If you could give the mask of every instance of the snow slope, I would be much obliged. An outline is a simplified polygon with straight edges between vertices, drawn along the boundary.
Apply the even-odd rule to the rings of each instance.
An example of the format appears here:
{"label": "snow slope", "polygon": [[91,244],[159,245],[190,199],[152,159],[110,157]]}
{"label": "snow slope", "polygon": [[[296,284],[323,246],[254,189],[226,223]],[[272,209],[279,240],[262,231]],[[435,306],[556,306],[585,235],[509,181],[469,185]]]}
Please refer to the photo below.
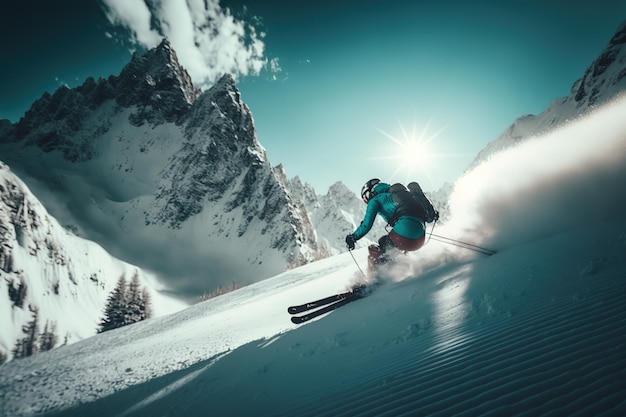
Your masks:
{"label": "snow slope", "polygon": [[[37,313],[39,331],[53,327],[57,340],[56,346],[71,343],[95,334],[103,317],[107,299],[115,287],[119,278],[123,277],[128,282],[137,273],[141,287],[146,289],[150,295],[153,316],[160,316],[184,309],[188,304],[170,296],[154,274],[115,258],[95,243],[78,237],[64,229],[47,211],[21,180],[4,164],[0,161],[0,315],[2,322],[0,329],[0,357],[11,358],[16,342],[26,336],[24,329]],[[11,297],[12,291],[20,287],[26,289],[22,300]]]}
{"label": "snow slope", "polygon": [[[286,306],[326,296],[350,286],[360,275],[349,253],[318,261],[168,316],[155,318],[0,367],[0,415],[184,416],[205,415],[236,416],[257,415],[270,416],[533,415],[626,416],[626,219],[624,215],[626,166],[626,101],[620,101],[556,132],[493,156],[458,182],[451,198],[451,221],[435,233],[496,249],[500,252],[490,257],[431,240],[422,250],[401,260],[408,279],[391,273],[371,295],[299,328],[289,322]],[[355,252],[356,261],[364,267],[366,254],[364,248]]]}

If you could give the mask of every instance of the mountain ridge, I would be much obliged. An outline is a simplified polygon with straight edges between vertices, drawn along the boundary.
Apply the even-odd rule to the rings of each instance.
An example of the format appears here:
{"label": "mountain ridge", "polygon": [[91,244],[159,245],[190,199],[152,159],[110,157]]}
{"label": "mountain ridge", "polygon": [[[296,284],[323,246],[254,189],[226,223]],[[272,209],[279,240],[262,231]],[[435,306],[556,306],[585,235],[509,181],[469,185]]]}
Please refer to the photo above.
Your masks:
{"label": "mountain ridge", "polygon": [[[212,87],[200,94],[165,39],[157,48],[135,56],[119,75],[96,81],[91,79],[75,89],[60,88],[52,95],[44,94],[15,126],[3,125],[4,136],[0,140],[0,157],[32,187],[55,217],[77,233],[103,245],[122,259],[159,272],[172,284],[180,290],[202,293],[230,281],[256,281],[291,267],[319,259],[317,244],[306,216],[289,197],[284,176],[270,165],[264,149],[257,140],[252,116],[231,76],[226,74]],[[247,250],[237,262],[248,266],[242,268],[228,260],[242,243]],[[180,247],[187,247],[190,253],[182,253]],[[186,237],[184,229],[194,229]]]}
{"label": "mountain ridge", "polygon": [[468,166],[466,172],[474,168],[494,154],[503,150],[507,149],[533,137],[544,135],[595,110],[602,105],[619,98],[626,90],[626,21],[623,21],[618,27],[606,46],[587,68],[582,77],[574,82],[570,90],[569,95],[554,99],[543,112],[537,115],[530,114],[519,117],[495,140],[482,149]]}

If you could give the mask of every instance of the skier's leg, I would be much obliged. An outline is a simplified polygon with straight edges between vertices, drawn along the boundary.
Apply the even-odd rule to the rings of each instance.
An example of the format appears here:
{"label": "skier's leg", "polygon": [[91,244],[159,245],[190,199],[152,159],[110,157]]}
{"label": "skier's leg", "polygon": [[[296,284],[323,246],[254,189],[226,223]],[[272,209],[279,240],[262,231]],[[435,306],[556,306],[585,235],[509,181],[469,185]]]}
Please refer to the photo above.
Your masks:
{"label": "skier's leg", "polygon": [[388,234],[378,239],[378,244],[373,244],[368,247],[369,252],[368,259],[368,266],[370,271],[375,270],[377,266],[388,262],[391,258],[390,250],[395,247]]}
{"label": "skier's leg", "polygon": [[379,239],[379,256],[377,260],[376,264],[382,264],[386,263],[390,261],[392,257],[391,251],[395,248],[395,246],[392,240],[389,235],[385,235]]}
{"label": "skier's leg", "polygon": [[369,251],[368,256],[368,267],[369,271],[373,271],[375,268],[375,266],[380,255],[380,250],[379,245],[375,244],[371,244],[373,245],[369,245],[368,250]]}

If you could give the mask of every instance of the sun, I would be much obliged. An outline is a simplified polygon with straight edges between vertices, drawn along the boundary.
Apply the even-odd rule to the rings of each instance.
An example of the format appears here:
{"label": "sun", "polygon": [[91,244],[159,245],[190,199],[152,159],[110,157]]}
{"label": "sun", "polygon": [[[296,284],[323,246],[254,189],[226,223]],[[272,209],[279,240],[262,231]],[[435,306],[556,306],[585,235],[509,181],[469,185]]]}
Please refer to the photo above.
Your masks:
{"label": "sun", "polygon": [[435,160],[441,156],[433,151],[432,143],[436,137],[440,135],[445,129],[445,126],[432,134],[427,133],[430,122],[423,130],[418,130],[415,123],[411,131],[407,131],[402,124],[400,124],[401,136],[397,137],[379,129],[378,130],[396,145],[392,154],[388,156],[377,157],[376,159],[384,159],[397,161],[397,165],[393,177],[402,172],[408,178],[412,177],[415,171],[420,171],[432,182],[430,170],[435,164]]}
{"label": "sun", "polygon": [[430,164],[433,156],[430,150],[429,143],[423,141],[409,138],[404,142],[398,143],[400,152],[399,156],[402,162],[402,165],[410,166],[426,164]]}

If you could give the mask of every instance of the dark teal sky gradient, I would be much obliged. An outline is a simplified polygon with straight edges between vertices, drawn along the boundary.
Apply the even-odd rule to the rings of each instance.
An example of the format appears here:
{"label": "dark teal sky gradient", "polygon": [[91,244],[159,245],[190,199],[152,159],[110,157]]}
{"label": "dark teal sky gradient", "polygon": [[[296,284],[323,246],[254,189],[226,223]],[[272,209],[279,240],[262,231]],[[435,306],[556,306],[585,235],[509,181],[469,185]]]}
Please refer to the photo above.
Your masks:
{"label": "dark teal sky gradient", "polygon": [[[388,181],[416,179],[427,189],[436,189],[445,181],[454,181],[479,151],[501,133],[520,115],[542,112],[553,99],[567,95],[572,85],[605,47],[620,22],[626,19],[626,2],[603,2],[509,1],[479,1],[418,2],[394,1],[345,2],[336,10],[318,5],[311,10],[272,12],[259,6],[258,14],[266,16],[268,53],[279,57],[285,73],[281,80],[270,85],[259,79],[246,79],[239,86],[255,117],[259,137],[274,162],[284,162],[289,176],[299,175],[323,193],[334,180],[341,179],[356,191],[367,178],[380,177]],[[425,171],[419,167],[397,171],[398,161],[372,158],[398,154],[401,150],[379,130],[400,138],[402,125],[407,130],[428,127],[427,135],[445,128],[431,143],[433,151],[450,156],[439,158]],[[255,5],[249,5],[249,11],[255,15]]]}
{"label": "dark teal sky gradient", "polygon": [[[498,1],[388,1],[366,0],[286,2],[265,0],[222,2],[239,15],[246,5],[245,17],[259,17],[264,33],[267,59],[277,58],[283,71],[238,79],[238,86],[255,119],[258,137],[273,165],[283,164],[289,178],[298,175],[322,194],[338,179],[356,191],[372,176],[388,181],[418,180],[428,191],[455,180],[481,149],[499,135],[520,115],[542,112],[553,99],[567,95],[571,87],[602,50],[626,15],[626,2],[613,0],[583,1],[528,0]],[[53,92],[62,81],[74,88],[90,75],[96,78],[118,73],[131,57],[123,45],[103,35],[110,29],[97,1],[60,0],[57,8],[42,0],[25,0],[26,6],[8,6],[10,11],[2,17],[1,39],[9,40],[7,64],[0,69],[0,117],[16,121],[43,91]],[[427,128],[427,135],[444,129],[431,143],[434,152],[455,156],[438,158],[425,170],[419,166],[397,172],[398,161],[377,158],[397,155],[400,149],[380,131],[401,138],[401,125],[407,130]],[[35,27],[41,29],[42,36],[35,34]]]}

